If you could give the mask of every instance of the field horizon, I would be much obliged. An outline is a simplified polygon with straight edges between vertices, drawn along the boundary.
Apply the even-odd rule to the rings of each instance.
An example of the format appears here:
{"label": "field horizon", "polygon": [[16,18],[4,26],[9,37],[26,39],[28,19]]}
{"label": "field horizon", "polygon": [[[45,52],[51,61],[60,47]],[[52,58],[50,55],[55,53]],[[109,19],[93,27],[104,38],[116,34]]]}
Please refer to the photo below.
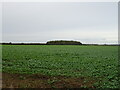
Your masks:
{"label": "field horizon", "polygon": [[0,25],[2,25],[1,31],[0,52],[1,61],[2,67],[2,88],[8,88],[13,89],[20,88],[46,88],[50,89],[59,88],[68,88],[101,89],[119,89],[120,75],[119,71],[120,67],[119,62],[119,49],[120,44],[118,38],[119,40],[118,29],[118,15],[119,7],[118,2],[102,2],[99,0],[95,0],[99,2],[89,2],[87,1],[83,2],[76,0],[61,0],[60,2],[56,0],[50,1],[46,0],[46,1],[43,0],[37,3],[36,0],[25,0],[25,2],[20,1],[20,0],[13,2],[6,0],[1,3],[0,12],[1,10],[1,19],[2,21]]}

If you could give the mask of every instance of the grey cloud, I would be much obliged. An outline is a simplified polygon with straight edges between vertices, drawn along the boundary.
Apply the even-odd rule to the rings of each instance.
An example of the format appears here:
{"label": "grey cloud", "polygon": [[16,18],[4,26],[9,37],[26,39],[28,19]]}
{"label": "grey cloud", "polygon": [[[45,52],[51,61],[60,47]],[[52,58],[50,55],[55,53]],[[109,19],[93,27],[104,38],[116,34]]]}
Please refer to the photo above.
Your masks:
{"label": "grey cloud", "polygon": [[[83,31],[85,31],[91,33],[91,31],[94,33],[93,31],[102,32],[107,31],[107,32],[111,31],[113,32],[117,32],[117,3],[71,3],[67,3],[63,2],[65,3],[4,3],[3,8],[3,41],[31,41],[29,42],[39,41],[44,42],[48,40],[49,39],[56,39],[60,38],[65,39],[83,38],[82,36],[81,38],[78,34],[76,38],[76,33],[80,33]],[[96,38],[100,38],[95,36],[94,36]],[[87,36],[86,34],[86,37],[83,37],[86,38]],[[95,41],[94,38],[93,41]],[[87,42],[85,39],[84,40]]]}

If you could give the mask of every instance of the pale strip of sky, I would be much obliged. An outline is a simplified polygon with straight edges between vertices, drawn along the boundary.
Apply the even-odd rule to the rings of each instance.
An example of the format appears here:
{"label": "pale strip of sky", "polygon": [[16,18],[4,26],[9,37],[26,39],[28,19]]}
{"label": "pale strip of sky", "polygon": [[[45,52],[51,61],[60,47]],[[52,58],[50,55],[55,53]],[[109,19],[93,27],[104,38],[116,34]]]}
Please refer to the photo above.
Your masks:
{"label": "pale strip of sky", "polygon": [[119,2],[119,0],[0,0],[2,2]]}

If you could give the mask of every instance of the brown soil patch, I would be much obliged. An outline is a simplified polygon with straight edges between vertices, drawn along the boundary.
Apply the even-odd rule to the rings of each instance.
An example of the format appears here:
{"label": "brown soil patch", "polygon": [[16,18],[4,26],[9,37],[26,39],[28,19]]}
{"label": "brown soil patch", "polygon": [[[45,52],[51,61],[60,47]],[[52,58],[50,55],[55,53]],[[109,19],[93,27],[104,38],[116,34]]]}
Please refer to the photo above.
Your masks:
{"label": "brown soil patch", "polygon": [[73,77],[55,76],[49,76],[38,74],[31,74],[33,75],[29,74],[31,75],[25,74],[16,74],[6,73],[2,73],[2,88],[81,88],[85,87],[90,88],[96,88],[93,85],[96,81],[88,77],[84,78],[86,77],[73,78]]}

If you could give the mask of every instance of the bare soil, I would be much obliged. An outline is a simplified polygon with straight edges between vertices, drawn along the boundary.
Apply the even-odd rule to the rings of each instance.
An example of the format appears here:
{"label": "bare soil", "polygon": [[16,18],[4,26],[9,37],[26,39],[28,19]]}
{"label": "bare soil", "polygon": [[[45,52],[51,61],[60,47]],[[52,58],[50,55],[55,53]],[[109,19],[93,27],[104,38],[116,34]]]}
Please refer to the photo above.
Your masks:
{"label": "bare soil", "polygon": [[88,88],[96,88],[93,85],[96,81],[93,79],[89,77],[81,77],[77,78],[61,76],[49,76],[38,74],[16,74],[6,73],[2,73],[2,88],[83,88],[87,87]]}

